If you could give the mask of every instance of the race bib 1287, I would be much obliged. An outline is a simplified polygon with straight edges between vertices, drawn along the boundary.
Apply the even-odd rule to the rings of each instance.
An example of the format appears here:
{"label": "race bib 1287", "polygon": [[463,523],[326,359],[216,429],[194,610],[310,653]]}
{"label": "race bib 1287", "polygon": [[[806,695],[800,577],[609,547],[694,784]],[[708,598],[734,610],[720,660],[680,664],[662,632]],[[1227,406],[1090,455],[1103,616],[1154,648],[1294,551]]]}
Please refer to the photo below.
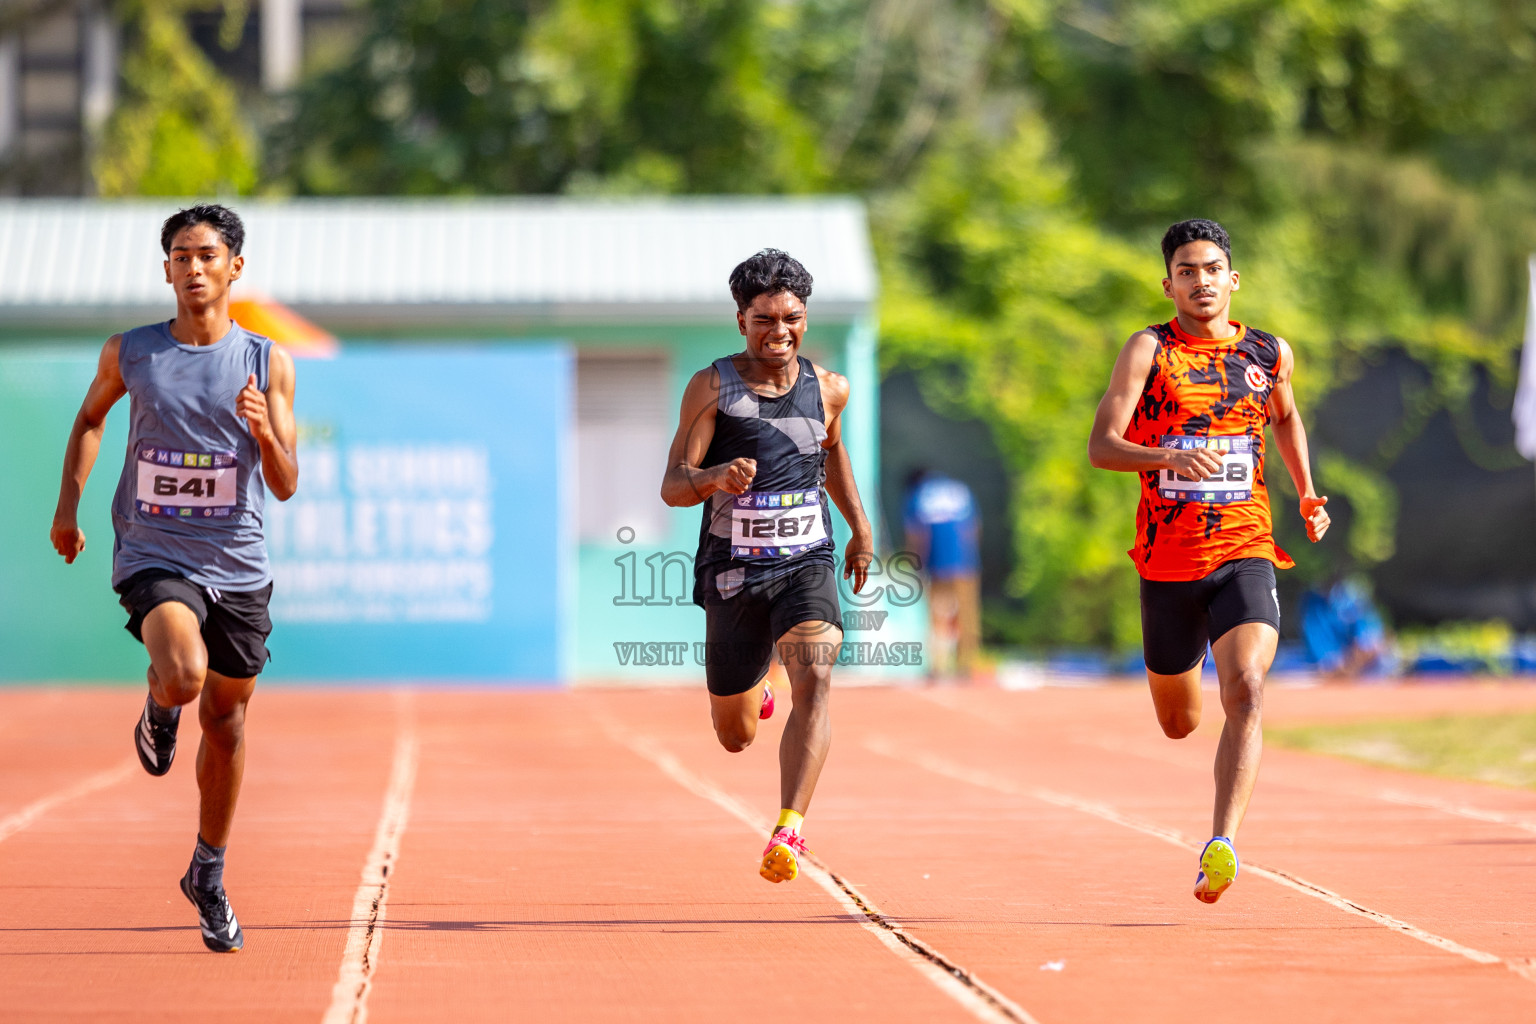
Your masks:
{"label": "race bib 1287", "polygon": [[734,497],[731,507],[731,553],[733,557],[790,557],[827,540],[823,515],[823,507],[819,489],[803,491],[777,492],[749,492]]}
{"label": "race bib 1287", "polygon": [[236,503],[237,465],[235,454],[227,452],[205,453],[173,451],[145,446],[138,451],[136,500],[140,513],[181,518],[209,518],[229,516]]}
{"label": "race bib 1287", "polygon": [[1158,492],[1162,498],[1177,501],[1199,501],[1216,504],[1223,504],[1246,500],[1251,497],[1255,466],[1253,438],[1247,435],[1205,437],[1169,435],[1160,438],[1159,447],[1180,450],[1209,449],[1221,455],[1222,465],[1214,474],[1203,479],[1194,479],[1183,476],[1170,469],[1160,470]]}

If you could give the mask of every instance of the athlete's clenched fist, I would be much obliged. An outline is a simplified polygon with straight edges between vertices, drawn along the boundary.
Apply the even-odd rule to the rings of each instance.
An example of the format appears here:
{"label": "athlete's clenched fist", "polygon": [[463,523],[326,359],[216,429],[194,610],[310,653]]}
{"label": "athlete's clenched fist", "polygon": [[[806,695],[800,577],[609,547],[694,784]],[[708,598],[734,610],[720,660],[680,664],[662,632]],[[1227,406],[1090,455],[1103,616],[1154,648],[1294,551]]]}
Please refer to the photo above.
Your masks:
{"label": "athlete's clenched fist", "polygon": [[1300,499],[1300,512],[1306,523],[1307,536],[1311,542],[1318,542],[1328,530],[1331,520],[1324,507],[1328,500],[1326,496],[1320,497],[1304,497]]}
{"label": "athlete's clenched fist", "polygon": [[75,522],[55,519],[50,532],[50,539],[55,550],[65,558],[67,564],[71,564],[86,545],[84,535]]}
{"label": "athlete's clenched fist", "polygon": [[272,433],[268,417],[268,409],[266,395],[258,388],[256,374],[250,374],[246,385],[237,396],[236,414],[246,419],[252,436],[258,440],[263,439]]}
{"label": "athlete's clenched fist", "polygon": [[718,476],[715,482],[718,489],[733,494],[742,494],[749,490],[756,473],[756,459],[737,458],[729,462],[713,468]]}
{"label": "athlete's clenched fist", "polygon": [[1190,480],[1203,480],[1216,475],[1222,470],[1223,460],[1220,452],[1207,448],[1195,448],[1186,450],[1169,450],[1169,469],[1183,478]]}

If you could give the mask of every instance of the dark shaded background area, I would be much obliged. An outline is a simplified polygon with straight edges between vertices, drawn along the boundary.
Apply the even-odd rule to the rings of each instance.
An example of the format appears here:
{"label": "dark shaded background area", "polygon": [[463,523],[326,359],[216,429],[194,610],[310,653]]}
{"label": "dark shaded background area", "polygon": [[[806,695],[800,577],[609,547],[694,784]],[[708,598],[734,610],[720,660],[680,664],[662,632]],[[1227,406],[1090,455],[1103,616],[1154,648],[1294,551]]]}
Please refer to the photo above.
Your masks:
{"label": "dark shaded background area", "polygon": [[[1519,631],[1536,630],[1536,468],[1516,455],[1510,400],[1480,372],[1470,399],[1469,418],[1460,434],[1448,411],[1438,410],[1384,469],[1399,495],[1395,555],[1369,571],[1381,604],[1396,625],[1432,624],[1444,621],[1502,619]],[[1387,352],[1357,379],[1331,393],[1307,419],[1314,447],[1330,446],[1361,462],[1370,463],[1382,441],[1404,421],[1408,396],[1429,385],[1430,372],[1400,349]],[[1349,512],[1347,500],[1336,510],[1330,501],[1330,512],[1347,527]]]}
{"label": "dark shaded background area", "polygon": [[881,509],[888,535],[880,541],[893,549],[904,547],[902,518],[906,479],[915,468],[925,467],[964,482],[971,490],[981,513],[982,594],[987,602],[1006,601],[1005,582],[1013,564],[1011,520],[1008,507],[1009,485],[1007,470],[986,423],[979,420],[958,420],[941,416],[925,403],[914,374],[896,371],[881,382],[880,409]]}

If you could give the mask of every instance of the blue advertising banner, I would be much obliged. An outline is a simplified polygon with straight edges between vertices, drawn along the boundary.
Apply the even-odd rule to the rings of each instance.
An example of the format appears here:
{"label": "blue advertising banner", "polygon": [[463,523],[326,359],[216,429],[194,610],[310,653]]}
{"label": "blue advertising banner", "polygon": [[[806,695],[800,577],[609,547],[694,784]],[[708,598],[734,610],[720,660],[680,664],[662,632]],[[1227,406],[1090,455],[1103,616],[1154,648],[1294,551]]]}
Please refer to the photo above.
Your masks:
{"label": "blue advertising banner", "polygon": [[[297,367],[296,417],[300,426],[300,488],[288,503],[268,498],[266,530],[274,571],[272,661],[262,678],[296,680],[458,680],[542,684],[568,679],[574,556],[566,487],[574,366],[569,350],[555,343],[510,346],[350,348],[334,360],[301,360]],[[50,550],[48,534],[68,427],[92,377],[98,343],[0,354],[0,517],[0,680],[142,680],[146,662],[142,648],[121,628],[126,617],[110,588],[112,533],[108,507],[124,453],[125,401],[109,415],[107,434],[79,512],[88,548],[71,567]]]}
{"label": "blue advertising banner", "polygon": [[302,362],[296,403],[301,435],[301,486],[287,503],[268,501],[267,532],[274,578],[271,678],[384,680],[401,678],[549,683],[569,674],[562,662],[571,558],[563,472],[571,415],[572,360],[559,345],[510,348],[346,351],[336,360]]}

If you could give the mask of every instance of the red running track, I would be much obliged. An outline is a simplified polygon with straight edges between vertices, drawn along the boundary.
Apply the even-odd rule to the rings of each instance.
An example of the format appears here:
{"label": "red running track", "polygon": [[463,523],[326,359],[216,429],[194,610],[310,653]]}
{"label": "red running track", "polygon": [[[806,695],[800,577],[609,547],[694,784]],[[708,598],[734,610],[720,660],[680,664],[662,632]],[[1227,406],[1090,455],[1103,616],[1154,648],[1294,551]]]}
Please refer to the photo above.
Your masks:
{"label": "red running track", "polygon": [[[1536,1019],[1536,792],[1435,779],[1271,748],[1239,844],[1245,874],[1215,907],[1192,899],[1195,852],[1208,827],[1216,720],[1179,743],[1162,739],[1141,686],[1028,691],[846,689],[834,697],[835,744],[806,831],[825,871],[776,887],[756,877],[761,824],[776,812],[778,715],[749,752],[729,756],[713,742],[702,690],[459,691],[262,690],[251,706],[248,772],[225,877],[248,939],[239,956],[207,954],[177,884],[195,837],[194,718],[187,716],[180,760],[166,779],[140,772],[130,746],[140,690],[0,690],[0,1020],[764,1021],[999,1021],[1511,1021]],[[1536,686],[1270,689],[1269,723],[1536,708]]]}

